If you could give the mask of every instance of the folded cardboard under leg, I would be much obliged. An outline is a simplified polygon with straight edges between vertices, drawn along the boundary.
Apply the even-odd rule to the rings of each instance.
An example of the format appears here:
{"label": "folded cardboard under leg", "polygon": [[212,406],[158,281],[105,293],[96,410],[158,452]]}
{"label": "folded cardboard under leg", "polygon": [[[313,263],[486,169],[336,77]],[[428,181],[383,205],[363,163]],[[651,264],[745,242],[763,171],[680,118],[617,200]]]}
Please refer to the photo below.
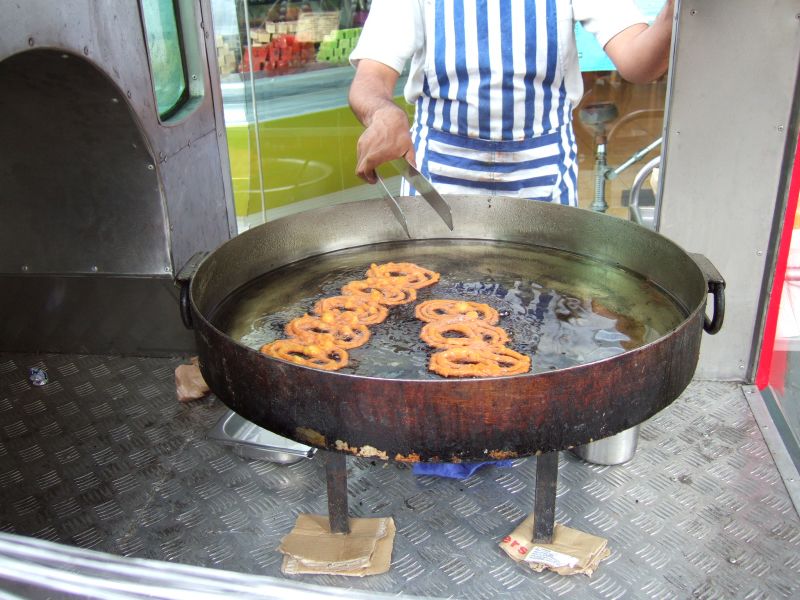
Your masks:
{"label": "folded cardboard under leg", "polygon": [[582,574],[590,575],[596,570],[600,562],[612,554],[605,539],[555,523],[552,542],[548,544],[533,543],[534,515],[531,514],[510,534],[500,543],[500,547],[515,561],[524,562],[533,570],[539,572],[548,569],[563,575]]}
{"label": "folded cardboard under leg", "polygon": [[283,574],[332,574],[358,577],[383,573],[389,570],[396,528],[392,518],[350,518],[350,534],[331,533],[328,515],[300,514],[297,519],[293,530],[283,538],[278,549],[284,554],[282,569]]}

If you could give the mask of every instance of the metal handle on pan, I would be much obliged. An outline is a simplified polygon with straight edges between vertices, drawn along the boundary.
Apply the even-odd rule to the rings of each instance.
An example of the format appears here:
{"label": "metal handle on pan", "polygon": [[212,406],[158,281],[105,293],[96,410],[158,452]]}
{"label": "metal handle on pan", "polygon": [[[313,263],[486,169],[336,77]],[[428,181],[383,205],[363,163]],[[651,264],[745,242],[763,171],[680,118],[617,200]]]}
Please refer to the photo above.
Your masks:
{"label": "metal handle on pan", "polygon": [[724,320],[725,310],[725,297],[724,292],[726,284],[722,276],[708,258],[700,254],[691,253],[690,255],[703,273],[707,282],[708,288],[708,293],[713,294],[713,311],[711,320],[704,314],[704,331],[712,335],[720,331]]}
{"label": "metal handle on pan", "polygon": [[182,322],[187,329],[193,329],[193,321],[190,298],[190,284],[193,277],[203,260],[210,253],[205,251],[201,251],[194,254],[178,273],[175,278],[176,285],[180,286],[179,306]]}
{"label": "metal handle on pan", "polygon": [[189,296],[189,282],[181,283],[179,306],[182,322],[187,329],[193,329],[193,322],[190,305]]}

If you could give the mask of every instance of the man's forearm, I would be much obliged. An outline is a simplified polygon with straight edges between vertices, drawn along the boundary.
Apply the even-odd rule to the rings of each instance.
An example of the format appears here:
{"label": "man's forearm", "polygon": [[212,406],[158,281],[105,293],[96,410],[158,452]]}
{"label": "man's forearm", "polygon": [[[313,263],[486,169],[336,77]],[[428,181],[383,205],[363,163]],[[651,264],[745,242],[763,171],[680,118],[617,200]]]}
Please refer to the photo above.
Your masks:
{"label": "man's forearm", "polygon": [[369,127],[376,113],[385,110],[399,109],[393,101],[393,92],[397,79],[388,67],[371,63],[367,61],[361,61],[350,88],[348,98],[350,106],[355,116],[365,127]]}
{"label": "man's forearm", "polygon": [[404,110],[394,103],[393,94],[399,75],[396,71],[378,62],[366,60],[361,60],[350,88],[349,101],[352,110],[356,117],[366,128],[358,141],[356,174],[372,184],[377,180],[375,170],[380,164],[405,155],[412,163],[414,159],[413,146],[411,141],[408,118]]}
{"label": "man's forearm", "polygon": [[645,83],[658,78],[667,71],[669,63],[669,54],[673,23],[674,0],[668,0],[653,22],[650,26],[642,24],[631,27],[621,32],[606,44],[605,50],[612,59],[623,78],[635,83]]}

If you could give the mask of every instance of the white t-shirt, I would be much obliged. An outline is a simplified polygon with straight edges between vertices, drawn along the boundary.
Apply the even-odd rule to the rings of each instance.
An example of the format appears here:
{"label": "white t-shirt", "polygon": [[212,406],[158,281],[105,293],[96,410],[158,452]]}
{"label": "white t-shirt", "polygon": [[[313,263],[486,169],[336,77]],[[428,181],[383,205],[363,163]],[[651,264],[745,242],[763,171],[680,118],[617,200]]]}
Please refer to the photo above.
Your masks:
{"label": "white t-shirt", "polygon": [[[425,30],[424,19],[425,3],[434,0],[373,0],[368,18],[356,47],[349,57],[352,64],[365,57],[383,63],[401,74],[407,62],[411,60],[409,75],[404,91],[405,100],[413,104],[422,92],[425,58]],[[580,22],[587,31],[594,35],[602,47],[618,33],[637,23],[646,23],[646,19],[636,6],[633,0],[557,0],[559,23],[558,28],[566,81],[567,97],[574,105],[580,100],[583,90],[574,33],[575,22]]]}

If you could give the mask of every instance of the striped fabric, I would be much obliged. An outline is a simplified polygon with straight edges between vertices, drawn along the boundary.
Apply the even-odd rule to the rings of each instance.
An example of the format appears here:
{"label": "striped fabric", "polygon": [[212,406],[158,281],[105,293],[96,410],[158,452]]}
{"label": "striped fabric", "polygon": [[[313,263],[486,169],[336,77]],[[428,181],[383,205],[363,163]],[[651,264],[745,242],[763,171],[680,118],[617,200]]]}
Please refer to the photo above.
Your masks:
{"label": "striped fabric", "polygon": [[426,4],[426,35],[428,50],[422,96],[418,99],[413,135],[419,169],[432,180],[440,192],[507,195],[577,205],[577,155],[571,121],[572,107],[568,101],[559,57],[557,0],[428,0]]}

